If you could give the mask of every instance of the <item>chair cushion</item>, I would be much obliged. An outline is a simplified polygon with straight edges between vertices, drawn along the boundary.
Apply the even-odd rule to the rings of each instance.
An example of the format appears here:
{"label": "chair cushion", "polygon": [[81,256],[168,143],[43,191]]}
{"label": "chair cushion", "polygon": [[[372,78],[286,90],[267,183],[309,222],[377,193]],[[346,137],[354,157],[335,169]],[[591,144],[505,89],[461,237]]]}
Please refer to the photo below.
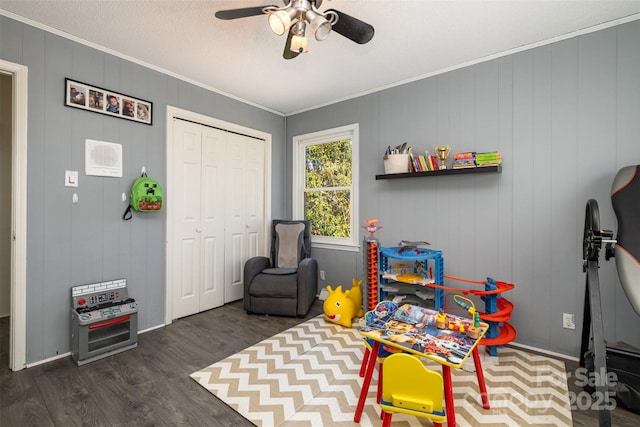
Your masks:
{"label": "chair cushion", "polygon": [[290,298],[295,299],[298,295],[298,291],[297,274],[284,275],[282,274],[269,274],[259,273],[249,286],[248,292],[250,296],[255,297],[284,298]]}
{"label": "chair cushion", "polygon": [[286,275],[293,274],[297,272],[297,268],[268,268],[263,270],[260,272],[264,274],[275,275]]}
{"label": "chair cushion", "polygon": [[276,246],[276,253],[275,266],[283,268],[297,268],[299,261],[300,250],[303,243],[303,233],[305,229],[305,225],[302,223],[279,223],[275,226],[276,238],[275,244]]}

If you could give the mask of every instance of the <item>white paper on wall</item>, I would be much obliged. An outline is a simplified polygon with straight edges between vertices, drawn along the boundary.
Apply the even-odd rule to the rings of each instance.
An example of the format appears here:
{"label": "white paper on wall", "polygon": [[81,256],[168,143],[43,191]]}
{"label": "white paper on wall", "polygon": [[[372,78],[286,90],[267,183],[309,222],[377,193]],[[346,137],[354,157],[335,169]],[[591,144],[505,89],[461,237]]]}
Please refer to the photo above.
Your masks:
{"label": "white paper on wall", "polygon": [[122,146],[121,144],[85,139],[85,171],[86,175],[113,177],[122,177],[122,170],[123,166],[122,157]]}

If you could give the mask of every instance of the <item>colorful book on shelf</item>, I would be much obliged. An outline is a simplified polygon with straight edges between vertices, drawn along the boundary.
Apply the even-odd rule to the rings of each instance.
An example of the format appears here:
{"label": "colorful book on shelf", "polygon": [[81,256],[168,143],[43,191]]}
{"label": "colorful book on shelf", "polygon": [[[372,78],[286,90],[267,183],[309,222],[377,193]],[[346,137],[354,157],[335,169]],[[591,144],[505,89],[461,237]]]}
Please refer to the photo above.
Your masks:
{"label": "colorful book on shelf", "polygon": [[439,170],[439,167],[437,157],[434,155],[430,155],[428,158],[429,163],[431,167],[431,170]]}
{"label": "colorful book on shelf", "polygon": [[478,167],[493,166],[500,165],[502,160],[501,153],[498,151],[493,151],[491,152],[476,153],[476,163]]}
{"label": "colorful book on shelf", "polygon": [[497,160],[501,159],[501,153],[497,151],[493,151],[495,152],[490,152],[476,153],[476,157],[475,155],[476,160],[484,160],[482,161],[489,160]]}
{"label": "colorful book on shelf", "polygon": [[419,160],[423,169],[423,171],[430,171],[431,169],[428,164],[426,160],[425,156],[421,155],[419,156]]}
{"label": "colorful book on shelf", "polygon": [[474,152],[461,152],[463,153],[458,153],[454,154],[454,160],[464,160],[471,159],[471,160],[475,159],[476,155],[476,153]]}
{"label": "colorful book on shelf", "polygon": [[419,162],[417,158],[419,156],[411,154],[410,157],[413,171],[416,172],[421,172],[420,165],[419,167]]}
{"label": "colorful book on shelf", "polygon": [[471,168],[475,168],[476,166],[475,160],[471,159],[456,159],[458,160],[454,160],[453,167],[453,169]]}
{"label": "colorful book on shelf", "polygon": [[430,165],[428,160],[428,156],[421,155],[420,157],[420,161],[421,161],[425,171],[431,171],[432,169],[431,165]]}

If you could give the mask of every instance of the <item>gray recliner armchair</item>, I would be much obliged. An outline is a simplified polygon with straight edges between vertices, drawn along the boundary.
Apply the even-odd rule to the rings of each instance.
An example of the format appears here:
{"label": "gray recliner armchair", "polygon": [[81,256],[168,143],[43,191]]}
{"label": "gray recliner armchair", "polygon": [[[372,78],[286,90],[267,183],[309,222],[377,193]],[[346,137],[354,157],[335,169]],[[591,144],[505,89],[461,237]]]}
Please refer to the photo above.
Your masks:
{"label": "gray recliner armchair", "polygon": [[310,223],[306,220],[293,221],[287,220],[273,220],[272,227],[270,258],[264,257],[255,257],[248,260],[244,267],[244,298],[243,305],[248,314],[254,313],[275,315],[304,317],[315,300],[317,292],[317,261],[310,257],[311,244],[310,239]]}

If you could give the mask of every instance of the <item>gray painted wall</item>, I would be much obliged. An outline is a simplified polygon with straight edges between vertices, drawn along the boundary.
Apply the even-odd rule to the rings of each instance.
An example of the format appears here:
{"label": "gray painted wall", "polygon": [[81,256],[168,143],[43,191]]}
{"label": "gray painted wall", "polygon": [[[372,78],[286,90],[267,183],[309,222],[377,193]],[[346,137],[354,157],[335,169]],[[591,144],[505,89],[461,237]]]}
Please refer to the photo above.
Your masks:
{"label": "gray painted wall", "polygon": [[[482,281],[488,276],[515,284],[515,289],[504,296],[516,304],[511,322],[518,331],[518,343],[578,357],[585,286],[582,268],[582,238],[586,201],[594,197],[600,204],[601,228],[617,229],[608,194],[614,177],[620,168],[640,161],[640,20],[489,61],[287,118],[287,142],[294,136],[356,122],[360,125],[360,222],[367,218],[379,218],[384,228],[377,234],[383,246],[395,246],[401,239],[426,240],[444,252],[445,274]],[[383,173],[382,155],[388,144],[394,146],[406,141],[416,149],[434,151],[434,146],[452,145],[453,152],[499,150],[503,153],[504,171],[500,174],[429,177],[398,180],[375,180],[375,175]],[[623,341],[640,347],[639,319],[631,307],[617,279],[614,261],[605,261],[602,256],[600,278],[607,341]],[[362,253],[341,253],[314,248],[314,254],[328,279],[322,285],[350,285],[352,277],[364,277]],[[576,313],[577,330],[562,329],[562,313]],[[446,281],[448,285],[469,287],[455,281]],[[287,193],[287,210],[291,210],[291,196]],[[291,159],[291,145],[287,144],[287,158]]]}
{"label": "gray painted wall", "polygon": [[[162,324],[164,308],[164,247],[165,213],[139,216],[127,223],[120,219],[125,206],[119,199],[144,165],[153,177],[165,181],[165,106],[171,105],[273,134],[272,169],[272,217],[291,216],[291,137],[356,122],[360,124],[361,147],[360,206],[361,219],[379,217],[385,227],[378,235],[383,245],[393,246],[401,239],[426,239],[445,254],[446,274],[480,280],[488,276],[517,285],[507,296],[516,306],[513,319],[520,343],[570,355],[578,356],[585,277],[581,269],[582,233],[586,199],[595,198],[599,201],[602,228],[616,229],[608,192],[617,169],[640,162],[640,21],[634,22],[472,66],[287,118],[283,118],[0,15],[0,58],[29,66],[28,187],[27,363],[31,363],[69,351],[69,287],[80,284],[126,276],[133,296],[141,302],[140,329]],[[503,173],[376,181],[375,175],[383,172],[381,156],[386,146],[406,141],[418,150],[451,143],[455,151],[499,149],[504,155]],[[65,76],[154,102],[153,127],[62,106]],[[639,322],[617,280],[614,261],[601,262],[600,274],[607,339],[640,346]],[[125,173],[122,179],[84,176],[84,140],[88,138],[123,144]],[[313,250],[328,278],[324,284],[350,284],[353,277],[363,278],[363,254]],[[64,170],[80,170],[79,205],[71,205],[72,190],[63,186]],[[574,331],[561,329],[562,312],[576,313],[578,328]]]}
{"label": "gray painted wall", "polygon": [[[126,206],[120,199],[122,193],[129,193],[130,185],[145,165],[148,175],[166,183],[166,106],[170,105],[272,134],[272,213],[276,218],[284,214],[284,164],[283,159],[285,118],[220,95],[158,72],[0,15],[0,59],[28,66],[28,108],[27,337],[27,364],[70,351],[70,290],[72,286],[124,277],[128,279],[129,293],[140,303],[139,328],[144,329],[163,324],[165,301],[165,212],[153,214],[137,214],[132,221],[123,221],[121,217]],[[63,103],[65,77],[153,102],[153,126],[66,107]],[[103,178],[84,175],[84,142],[86,138],[123,144],[124,178]],[[75,189],[63,187],[65,169],[80,171],[79,187]],[[76,206],[71,203],[73,191],[78,193],[79,202]],[[171,195],[166,193],[167,203],[171,202]],[[219,66],[226,66],[222,57]]]}

